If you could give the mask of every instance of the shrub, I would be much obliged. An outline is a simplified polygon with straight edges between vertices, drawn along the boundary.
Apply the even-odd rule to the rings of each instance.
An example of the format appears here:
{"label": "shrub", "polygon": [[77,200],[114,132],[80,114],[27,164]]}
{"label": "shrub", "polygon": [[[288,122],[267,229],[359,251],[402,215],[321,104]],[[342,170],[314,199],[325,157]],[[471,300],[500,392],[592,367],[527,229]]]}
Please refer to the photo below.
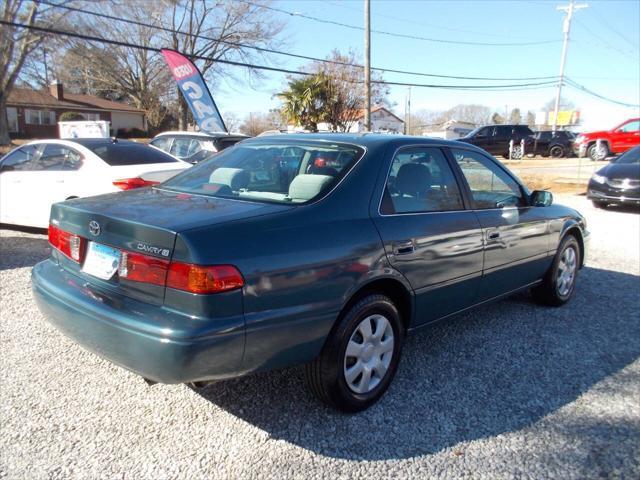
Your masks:
{"label": "shrub", "polygon": [[85,120],[85,117],[80,113],[78,112],[68,111],[62,113],[59,118],[59,121],[63,122],[66,121],[80,121]]}

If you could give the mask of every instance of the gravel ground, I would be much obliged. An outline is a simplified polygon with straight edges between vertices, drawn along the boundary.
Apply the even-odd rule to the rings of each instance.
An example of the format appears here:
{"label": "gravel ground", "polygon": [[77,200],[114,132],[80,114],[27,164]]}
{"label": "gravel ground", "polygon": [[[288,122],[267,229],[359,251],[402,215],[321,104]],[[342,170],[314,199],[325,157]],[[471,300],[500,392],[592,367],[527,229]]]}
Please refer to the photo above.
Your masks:
{"label": "gravel ground", "polygon": [[141,379],[74,345],[46,323],[32,302],[29,282],[30,266],[46,255],[47,245],[43,235],[5,230],[0,231],[1,343],[0,477],[5,478],[307,478],[416,477],[425,478],[640,478],[640,217],[636,212],[595,210],[583,197],[561,197],[557,201],[577,207],[587,215],[593,235],[590,265],[581,272],[575,299],[563,309],[534,307],[527,295],[519,295],[409,337],[395,382],[383,400],[366,412],[351,416],[336,413],[317,403],[305,390],[300,367],[215,384],[197,392],[185,386],[147,386]]}

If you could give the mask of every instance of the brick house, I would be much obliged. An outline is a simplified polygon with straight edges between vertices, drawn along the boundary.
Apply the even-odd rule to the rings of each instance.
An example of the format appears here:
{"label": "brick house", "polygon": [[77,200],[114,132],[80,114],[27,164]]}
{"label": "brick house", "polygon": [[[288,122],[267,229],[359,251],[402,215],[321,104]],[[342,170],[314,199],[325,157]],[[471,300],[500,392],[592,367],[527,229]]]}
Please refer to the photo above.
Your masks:
{"label": "brick house", "polygon": [[10,137],[15,138],[58,138],[58,128],[57,123],[61,114],[65,112],[76,112],[82,114],[86,120],[105,120],[111,122],[110,126],[112,135],[117,135],[118,130],[137,128],[144,131],[148,130],[145,112],[124,103],[116,102],[90,95],[65,93],[61,83],[52,83],[48,90],[34,90],[26,88],[14,88],[9,95],[7,102],[7,114]]}

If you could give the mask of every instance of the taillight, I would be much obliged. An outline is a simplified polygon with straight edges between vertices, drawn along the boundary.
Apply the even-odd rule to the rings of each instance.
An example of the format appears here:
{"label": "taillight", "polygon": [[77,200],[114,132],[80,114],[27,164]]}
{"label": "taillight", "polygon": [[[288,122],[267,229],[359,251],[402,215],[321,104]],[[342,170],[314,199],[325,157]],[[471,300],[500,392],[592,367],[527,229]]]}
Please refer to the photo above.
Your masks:
{"label": "taillight", "polygon": [[53,225],[50,225],[48,231],[48,236],[50,244],[56,249],[71,259],[80,264],[85,249],[86,241],[83,237],[65,231]]}
{"label": "taillight", "polygon": [[127,190],[144,187],[156,185],[160,183],[156,181],[151,181],[138,177],[129,178],[114,180],[113,185],[123,190]]}
{"label": "taillight", "polygon": [[235,266],[227,265],[203,266],[176,262],[171,262],[167,278],[166,286],[172,288],[200,294],[217,293],[241,288],[244,284],[242,276]]}
{"label": "taillight", "polygon": [[210,294],[228,291],[240,288],[245,284],[241,274],[234,266],[226,265],[203,266],[177,262],[171,262],[146,255],[122,250],[120,264],[118,272],[121,279],[158,285],[199,294]]}
{"label": "taillight", "polygon": [[168,261],[145,255],[126,251],[122,251],[118,273],[120,277],[132,281],[148,283],[156,285],[164,286],[165,284],[169,263]]}

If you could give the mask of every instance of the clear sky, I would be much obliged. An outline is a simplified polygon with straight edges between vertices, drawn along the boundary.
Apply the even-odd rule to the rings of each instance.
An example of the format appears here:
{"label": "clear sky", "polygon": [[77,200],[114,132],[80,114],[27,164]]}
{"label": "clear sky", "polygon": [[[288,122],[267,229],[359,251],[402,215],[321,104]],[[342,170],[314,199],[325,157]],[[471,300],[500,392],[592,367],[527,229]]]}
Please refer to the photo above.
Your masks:
{"label": "clear sky", "polygon": [[[558,75],[562,45],[562,25],[564,13],[555,9],[559,5],[566,5],[569,1],[482,1],[371,0],[372,29],[423,37],[473,43],[469,45],[448,44],[372,33],[371,48],[371,66],[439,74],[481,77],[532,77]],[[640,104],[640,1],[587,0],[589,7],[574,13],[565,74],[586,87],[604,96],[635,105]],[[538,110],[555,95],[555,87],[520,91],[458,91],[413,87],[411,93],[412,110],[443,110],[460,103],[480,103],[503,113],[505,109]],[[345,52],[351,48],[360,56],[363,51],[363,31],[273,12],[274,16],[288,22],[283,34],[286,43],[279,50],[323,58],[335,48]],[[278,100],[272,96],[286,86],[285,74],[273,73],[253,85],[224,82],[213,94],[222,112],[231,111],[242,117],[249,112],[265,111],[278,106]],[[273,7],[346,24],[363,26],[363,0],[281,0],[272,2]],[[631,116],[640,116],[639,107],[623,107],[593,97],[565,86],[562,95],[575,103],[582,112],[583,129],[607,128]],[[447,84],[501,84],[496,81],[455,80],[384,73],[384,80],[416,83]],[[390,91],[396,114],[403,116],[407,87],[393,86]],[[283,68],[298,69],[305,61],[274,55],[272,64]],[[549,40],[555,43],[521,46],[488,46],[475,43],[523,43]]]}

